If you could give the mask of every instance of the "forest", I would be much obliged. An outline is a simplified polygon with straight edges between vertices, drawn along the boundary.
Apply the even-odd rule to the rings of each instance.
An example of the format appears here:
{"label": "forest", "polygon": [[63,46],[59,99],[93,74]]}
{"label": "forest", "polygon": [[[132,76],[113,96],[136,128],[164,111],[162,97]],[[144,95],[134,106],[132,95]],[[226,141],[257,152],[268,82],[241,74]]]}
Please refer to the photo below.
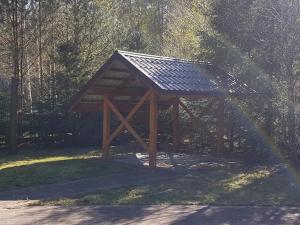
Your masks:
{"label": "forest", "polygon": [[[278,152],[289,156],[293,159],[298,159],[299,132],[298,127],[299,116],[300,92],[298,80],[300,76],[300,1],[295,0],[121,0],[1,0],[0,5],[0,145],[5,146],[9,143],[10,112],[11,90],[11,80],[16,82],[18,137],[19,144],[33,140],[38,144],[76,143],[78,134],[85,137],[79,139],[89,143],[97,143],[100,136],[100,115],[68,114],[64,108],[72,97],[116,49],[181,58],[197,61],[206,61],[218,66],[228,73],[246,83],[257,91],[259,95],[238,101],[235,105],[227,104],[227,118],[226,129],[229,151],[246,151],[248,145],[261,152],[265,145],[277,146]],[[183,131],[188,133],[191,129],[187,121],[182,121]],[[206,127],[209,131],[210,124],[203,119],[202,133]],[[196,110],[202,106],[199,101],[191,106]],[[266,144],[259,144],[263,132]],[[192,136],[196,143],[199,137]],[[210,137],[205,137],[208,143]]]}

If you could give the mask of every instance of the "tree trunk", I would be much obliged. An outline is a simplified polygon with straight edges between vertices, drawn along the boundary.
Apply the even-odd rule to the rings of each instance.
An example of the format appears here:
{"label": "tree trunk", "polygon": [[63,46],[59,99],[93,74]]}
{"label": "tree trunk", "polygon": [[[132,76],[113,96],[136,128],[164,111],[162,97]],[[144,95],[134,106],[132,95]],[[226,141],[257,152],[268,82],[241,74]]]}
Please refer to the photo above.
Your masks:
{"label": "tree trunk", "polygon": [[291,75],[289,75],[288,90],[288,141],[290,157],[291,155],[292,159],[296,158],[294,157],[296,153],[296,139],[295,112],[295,106],[294,87],[294,77]]}
{"label": "tree trunk", "polygon": [[39,25],[38,23],[39,29],[38,47],[39,53],[39,71],[40,89],[40,96],[42,100],[44,97],[44,88],[43,81],[44,83],[43,74],[43,68],[42,51],[42,21],[41,6],[41,2],[40,0],[38,5],[39,7],[38,15],[39,19]]}
{"label": "tree trunk", "polygon": [[17,108],[18,103],[17,101],[18,91],[18,87],[17,83],[18,83],[16,78],[12,78],[11,81],[11,93],[10,112],[10,152],[11,154],[15,154],[17,151],[17,124],[18,116],[17,112],[18,106]]}
{"label": "tree trunk", "polygon": [[25,106],[28,112],[31,112],[32,108],[32,96],[31,81],[30,66],[28,60],[28,56],[26,53],[25,58],[26,65],[25,69],[26,73],[25,72],[24,87],[24,91],[23,96],[24,94],[24,100]]}

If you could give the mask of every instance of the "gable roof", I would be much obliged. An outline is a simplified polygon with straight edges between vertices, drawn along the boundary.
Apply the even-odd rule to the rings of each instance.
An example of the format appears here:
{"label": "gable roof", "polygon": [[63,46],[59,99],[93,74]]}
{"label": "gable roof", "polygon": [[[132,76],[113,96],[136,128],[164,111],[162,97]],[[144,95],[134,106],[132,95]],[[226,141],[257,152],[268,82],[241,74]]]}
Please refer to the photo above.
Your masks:
{"label": "gable roof", "polygon": [[208,93],[221,94],[218,85],[205,74],[196,64],[191,61],[173,58],[156,56],[122,51],[118,51],[118,53],[133,65],[154,83],[157,85],[162,92],[170,92],[203,93]]}
{"label": "gable roof", "polygon": [[[107,90],[107,95],[111,90],[121,96],[127,95],[121,91],[131,89],[133,92],[138,90],[142,92],[142,90],[146,91],[146,88],[154,88],[160,95],[171,95],[181,97],[193,95],[220,96],[227,94],[242,95],[247,95],[256,92],[245,84],[237,80],[232,76],[208,63],[196,63],[191,61],[180,59],[122,51],[116,51],[88,82],[82,89],[78,95],[73,98],[69,111],[72,111],[76,105],[86,103],[88,98],[88,104],[100,104],[103,95]],[[98,91],[93,91],[96,87]],[[131,79],[133,75],[134,79]]]}

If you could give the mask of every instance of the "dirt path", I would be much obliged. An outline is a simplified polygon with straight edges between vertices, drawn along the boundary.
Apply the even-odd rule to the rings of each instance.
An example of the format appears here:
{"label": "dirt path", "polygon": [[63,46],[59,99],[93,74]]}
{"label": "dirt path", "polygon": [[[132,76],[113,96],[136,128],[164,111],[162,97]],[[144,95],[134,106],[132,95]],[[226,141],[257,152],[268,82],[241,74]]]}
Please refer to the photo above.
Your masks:
{"label": "dirt path", "polygon": [[196,224],[207,225],[222,224],[241,225],[271,224],[269,225],[284,224],[289,225],[300,224],[300,208],[248,207],[222,207],[200,206],[87,206],[67,207],[35,206],[33,207],[22,207],[15,209],[0,209],[1,225],[11,225],[16,224],[21,225],[44,224],[50,225],[53,224],[66,224],[71,225],[80,224],[84,225],[97,224],[117,224],[121,225],[130,224],[149,225],[158,224],[171,224],[175,225]]}

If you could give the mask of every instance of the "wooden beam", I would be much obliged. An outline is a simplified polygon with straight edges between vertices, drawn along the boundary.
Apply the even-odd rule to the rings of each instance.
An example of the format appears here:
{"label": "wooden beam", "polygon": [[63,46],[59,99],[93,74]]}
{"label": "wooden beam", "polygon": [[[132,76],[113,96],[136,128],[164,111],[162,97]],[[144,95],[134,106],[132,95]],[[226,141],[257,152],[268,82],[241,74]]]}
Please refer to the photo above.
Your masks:
{"label": "wooden beam", "polygon": [[179,125],[178,127],[179,121],[179,99],[174,99],[172,106],[172,134],[173,146],[173,150],[177,150],[178,146],[178,131]]}
{"label": "wooden beam", "polygon": [[134,78],[126,77],[102,77],[101,80],[106,80],[121,81],[134,81],[135,79]]}
{"label": "wooden beam", "polygon": [[158,111],[157,96],[155,92],[153,90],[150,97],[150,109],[149,128],[149,151],[150,149],[149,156],[149,166],[152,168],[156,167],[156,163],[157,145],[157,127]]}
{"label": "wooden beam", "polygon": [[108,99],[106,96],[103,102],[103,141],[102,150],[103,156],[105,159],[109,158],[110,155],[109,150],[109,142],[108,142],[110,134],[110,111],[109,106],[106,99]]}
{"label": "wooden beam", "polygon": [[[150,89],[149,91],[146,92],[146,93],[139,101],[129,113],[126,118],[126,119],[129,123],[130,121],[138,110],[139,110],[144,103],[149,97],[151,93]],[[122,122],[118,127],[113,133],[108,140],[109,144],[124,130],[125,126]]]}
{"label": "wooden beam", "polygon": [[[196,121],[200,121],[199,120],[193,113],[183,102],[179,100],[179,105],[188,113],[190,117]],[[213,99],[206,107],[201,113],[198,117],[200,118],[201,117],[206,114],[209,110],[217,101],[216,99]]]}
{"label": "wooden beam", "polygon": [[117,72],[126,73],[130,73],[130,71],[126,69],[117,68],[113,68],[113,66],[110,70],[110,71]]}
{"label": "wooden beam", "polygon": [[196,121],[198,121],[197,117],[193,114],[193,113],[183,102],[179,100],[178,102],[181,107],[188,113],[190,117]]}
{"label": "wooden beam", "polygon": [[217,98],[221,96],[211,93],[195,93],[187,91],[182,91],[184,92],[178,91],[171,91],[165,90],[167,91],[161,91],[163,92],[159,95],[169,98],[184,98],[190,100],[198,100],[210,98]]}
{"label": "wooden beam", "polygon": [[224,147],[224,128],[225,110],[225,100],[224,98],[220,98],[218,102],[217,120],[217,153],[219,154],[223,151]]}
{"label": "wooden beam", "polygon": [[106,95],[125,96],[140,96],[144,95],[146,91],[145,88],[121,88],[117,86],[113,88],[102,87],[96,86],[98,87],[94,87],[86,93],[89,95]]}
{"label": "wooden beam", "polygon": [[104,98],[110,108],[121,122],[126,128],[136,139],[140,144],[147,152],[149,151],[147,146],[143,140],[140,137],[130,124],[127,121],[123,116],[118,110],[106,96],[104,96]]}
{"label": "wooden beam", "polygon": [[[72,111],[77,112],[98,112],[102,111],[103,105],[103,101],[101,100],[84,100],[80,102],[72,109]],[[114,101],[114,105],[117,107],[120,112],[125,113],[129,113],[133,108],[138,103],[140,99],[138,101],[136,100],[124,100]],[[168,109],[173,104],[168,101],[166,102],[160,102],[158,103],[159,107],[159,109],[164,110]],[[148,112],[149,110],[149,104],[145,104],[141,106],[139,110],[144,110]],[[131,96],[135,98],[140,96]]]}
{"label": "wooden beam", "polygon": [[147,88],[141,85],[139,87],[138,85],[134,86],[118,85],[111,85],[99,84],[95,84],[94,87],[104,89],[111,89],[115,90],[116,89],[131,90],[141,89],[144,90]]}
{"label": "wooden beam", "polygon": [[115,53],[95,74],[80,91],[78,94],[73,97],[68,107],[68,111],[71,112],[75,106],[79,103],[84,94],[87,93],[90,88],[92,88],[92,87],[97,80],[98,79],[102,76],[111,68],[114,61],[115,61],[116,55]]}

